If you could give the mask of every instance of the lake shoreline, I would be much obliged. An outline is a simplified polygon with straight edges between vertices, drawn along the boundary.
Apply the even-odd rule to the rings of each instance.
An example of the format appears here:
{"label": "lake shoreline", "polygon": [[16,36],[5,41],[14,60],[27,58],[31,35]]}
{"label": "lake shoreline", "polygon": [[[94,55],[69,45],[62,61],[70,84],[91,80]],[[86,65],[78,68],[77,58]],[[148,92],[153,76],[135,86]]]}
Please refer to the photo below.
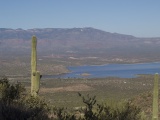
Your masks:
{"label": "lake shoreline", "polygon": [[[69,69],[70,72],[68,73],[57,75],[50,75],[46,75],[46,79],[47,77],[48,76],[50,79],[51,77],[56,78],[103,78],[112,77],[129,78],[134,78],[140,75],[151,74],[153,75],[154,74],[159,72],[160,70],[160,68],[157,66],[160,66],[160,62],[153,62],[149,63],[143,63],[125,64],[112,64],[96,65],[92,65],[74,66],[70,66],[66,68]],[[82,75],[85,73],[87,73],[87,75]]]}

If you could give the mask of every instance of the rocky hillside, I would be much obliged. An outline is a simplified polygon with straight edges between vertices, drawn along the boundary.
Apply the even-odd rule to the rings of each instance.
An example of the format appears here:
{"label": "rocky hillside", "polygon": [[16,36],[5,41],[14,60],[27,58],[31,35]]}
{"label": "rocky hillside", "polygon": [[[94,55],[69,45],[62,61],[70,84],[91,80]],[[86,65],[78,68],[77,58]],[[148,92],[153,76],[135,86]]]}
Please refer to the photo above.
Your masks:
{"label": "rocky hillside", "polygon": [[38,50],[40,55],[50,55],[57,54],[65,56],[67,55],[78,56],[88,56],[93,57],[102,56],[117,57],[126,57],[130,56],[138,58],[143,56],[146,57],[157,57],[158,55],[158,51],[160,51],[160,37],[158,38],[141,38],[135,37],[131,35],[127,35],[115,33],[106,32],[104,31],[92,28],[58,28],[30,29],[26,30],[20,29],[16,29],[0,28],[0,51],[1,51],[0,55],[8,54],[12,55],[17,54],[25,54],[25,55],[30,53],[30,40],[32,36],[32,35],[36,35],[38,39]]}

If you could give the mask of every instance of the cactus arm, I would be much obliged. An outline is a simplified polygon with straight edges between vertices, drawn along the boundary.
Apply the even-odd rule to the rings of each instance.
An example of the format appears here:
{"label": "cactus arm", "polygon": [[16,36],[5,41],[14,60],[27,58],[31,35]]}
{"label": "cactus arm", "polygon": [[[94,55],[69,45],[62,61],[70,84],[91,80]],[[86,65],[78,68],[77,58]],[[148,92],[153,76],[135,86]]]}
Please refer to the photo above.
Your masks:
{"label": "cactus arm", "polygon": [[158,86],[158,82],[159,76],[157,72],[154,77],[154,83],[153,96],[153,113],[152,120],[158,120],[158,93],[159,89]]}
{"label": "cactus arm", "polygon": [[40,73],[41,72],[37,71],[36,74],[35,87],[35,91],[38,95],[40,83]]}

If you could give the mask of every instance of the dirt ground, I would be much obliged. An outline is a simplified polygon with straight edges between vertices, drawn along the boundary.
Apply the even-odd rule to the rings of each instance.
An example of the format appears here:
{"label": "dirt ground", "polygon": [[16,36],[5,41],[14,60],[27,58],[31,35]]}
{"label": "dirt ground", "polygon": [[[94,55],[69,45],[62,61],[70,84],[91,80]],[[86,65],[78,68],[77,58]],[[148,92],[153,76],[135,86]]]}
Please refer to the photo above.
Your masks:
{"label": "dirt ground", "polygon": [[68,91],[69,92],[74,91],[74,92],[89,91],[94,90],[94,88],[85,84],[74,84],[76,85],[72,85],[64,87],[49,88],[41,88],[40,91],[42,93],[48,93],[63,92]]}

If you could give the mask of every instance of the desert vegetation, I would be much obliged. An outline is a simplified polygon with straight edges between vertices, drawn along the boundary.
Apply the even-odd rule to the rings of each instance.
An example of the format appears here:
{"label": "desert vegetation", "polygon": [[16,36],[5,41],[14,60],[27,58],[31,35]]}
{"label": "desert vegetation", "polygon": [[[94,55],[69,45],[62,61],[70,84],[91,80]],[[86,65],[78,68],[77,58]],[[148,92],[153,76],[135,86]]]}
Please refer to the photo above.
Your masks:
{"label": "desert vegetation", "polygon": [[[124,116],[126,120],[150,120],[152,117],[152,105],[153,97],[152,93],[154,76],[149,75],[147,76],[141,76],[137,78],[124,79],[120,78],[89,79],[43,79],[41,80],[39,96],[33,98],[30,94],[30,82],[26,79],[21,78],[22,80],[16,78],[14,79],[9,79],[5,77],[1,77],[1,109],[3,113],[5,109],[5,111],[11,114],[13,118],[18,114],[17,117],[20,114],[19,111],[23,114],[22,110],[26,114],[19,116],[29,119],[33,119],[31,116],[35,117],[34,119],[49,119],[54,120],[58,119],[65,120],[79,119],[88,120],[92,120],[95,116],[94,120],[124,120]],[[35,106],[36,109],[31,107]],[[22,82],[17,82],[17,80]],[[11,113],[11,111],[16,113]],[[92,119],[89,119],[90,116]]]}
{"label": "desert vegetation", "polygon": [[127,101],[113,102],[115,101],[107,101],[103,103],[99,102],[98,104],[96,96],[88,95],[90,94],[84,95],[80,94],[82,93],[77,92],[78,99],[80,99],[83,104],[83,106],[72,109],[68,109],[64,107],[55,106],[55,104],[48,102],[48,100],[38,96],[34,97],[30,95],[25,88],[21,83],[11,84],[6,77],[2,77],[0,80],[0,117],[5,120],[26,120],[30,119],[37,120],[41,119],[42,120],[95,120],[141,120],[145,119],[145,115],[142,109],[138,106],[132,101],[127,100]]}

